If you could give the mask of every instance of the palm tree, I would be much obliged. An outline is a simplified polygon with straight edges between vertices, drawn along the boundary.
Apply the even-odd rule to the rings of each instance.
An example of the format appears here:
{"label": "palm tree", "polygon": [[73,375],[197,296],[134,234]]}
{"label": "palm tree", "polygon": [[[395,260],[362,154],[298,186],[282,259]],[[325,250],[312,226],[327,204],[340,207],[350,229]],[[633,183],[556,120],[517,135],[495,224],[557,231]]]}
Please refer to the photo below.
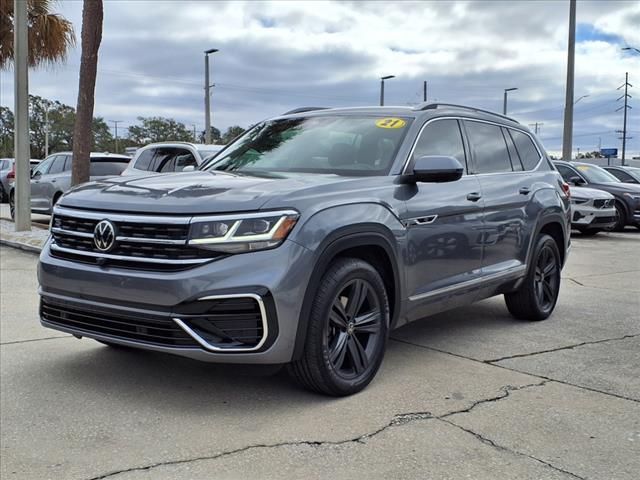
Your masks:
{"label": "palm tree", "polygon": [[[29,21],[28,32],[29,51],[28,58],[29,66],[34,67],[43,64],[51,64],[65,60],[69,48],[75,45],[75,36],[72,24],[60,15],[50,12],[55,2],[52,0],[28,0],[28,17]],[[13,14],[14,0],[0,0],[0,69],[7,67],[12,62],[14,53]]]}
{"label": "palm tree", "polygon": [[95,87],[97,70],[98,52],[102,36],[103,10],[103,0],[84,0],[81,37],[82,41],[82,49],[79,79],[79,85],[74,134],[72,173],[72,186],[89,180],[90,152],[93,141],[92,125],[95,95]]}

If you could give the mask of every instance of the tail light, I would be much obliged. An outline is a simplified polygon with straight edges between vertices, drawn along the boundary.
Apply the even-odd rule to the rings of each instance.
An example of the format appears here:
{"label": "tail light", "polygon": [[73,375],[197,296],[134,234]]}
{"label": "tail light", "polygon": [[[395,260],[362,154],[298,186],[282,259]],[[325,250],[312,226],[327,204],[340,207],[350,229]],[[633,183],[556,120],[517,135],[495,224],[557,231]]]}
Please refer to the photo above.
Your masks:
{"label": "tail light", "polygon": [[570,187],[568,183],[566,182],[562,182],[561,186],[563,191],[567,197],[568,198],[572,197],[571,196]]}
{"label": "tail light", "polygon": [[6,178],[10,180],[13,179],[15,179],[15,164],[12,168],[12,170],[8,173]]}

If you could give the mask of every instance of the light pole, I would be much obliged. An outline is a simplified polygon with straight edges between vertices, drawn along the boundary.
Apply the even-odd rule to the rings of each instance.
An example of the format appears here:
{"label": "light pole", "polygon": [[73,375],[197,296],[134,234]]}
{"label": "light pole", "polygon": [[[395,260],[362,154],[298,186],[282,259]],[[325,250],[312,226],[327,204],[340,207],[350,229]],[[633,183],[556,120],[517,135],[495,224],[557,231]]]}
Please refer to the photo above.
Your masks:
{"label": "light pole", "polygon": [[589,97],[590,95],[586,94],[588,95],[584,95],[580,96],[576,101],[575,99],[574,105],[578,103],[581,99]]}
{"label": "light pole", "polygon": [[624,47],[620,50],[627,51],[635,51],[635,52],[640,54],[640,50],[638,48],[632,47]]}
{"label": "light pole", "polygon": [[15,231],[31,230],[30,193],[30,167],[29,163],[30,153],[28,98],[28,22],[27,1],[14,0],[14,96],[15,128],[14,132],[15,166],[16,175],[15,180]]}
{"label": "light pole", "polygon": [[115,133],[115,153],[118,153],[118,123],[122,123],[122,121],[116,120],[110,120],[108,121],[114,123]]}
{"label": "light pole", "polygon": [[518,90],[518,88],[517,87],[514,87],[510,88],[504,89],[503,106],[503,115],[506,115],[507,113],[507,96],[508,92]]}
{"label": "light pole", "polygon": [[209,55],[219,51],[218,49],[213,48],[204,51],[205,57],[205,143],[210,144],[211,142],[211,123],[210,100],[210,90],[211,86],[210,84],[209,61]]}
{"label": "light pole", "polygon": [[197,140],[196,128],[196,124],[192,124],[193,129],[193,133],[194,143],[198,143]]}
{"label": "light pole", "polygon": [[384,106],[384,84],[385,80],[391,79],[396,77],[393,75],[387,75],[389,76],[385,76],[381,77],[380,96],[380,106]]}
{"label": "light pole", "polygon": [[572,153],[573,121],[574,89],[575,42],[576,6],[576,0],[570,0],[568,39],[567,69],[566,86],[566,92],[564,114],[563,139],[562,159],[570,162]]}

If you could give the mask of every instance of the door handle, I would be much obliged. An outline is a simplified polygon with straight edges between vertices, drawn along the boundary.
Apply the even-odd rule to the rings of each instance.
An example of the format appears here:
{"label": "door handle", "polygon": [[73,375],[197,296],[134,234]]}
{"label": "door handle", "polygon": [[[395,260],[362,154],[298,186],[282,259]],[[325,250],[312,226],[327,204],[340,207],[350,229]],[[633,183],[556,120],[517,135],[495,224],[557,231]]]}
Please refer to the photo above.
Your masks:
{"label": "door handle", "polygon": [[470,201],[475,202],[481,199],[481,194],[477,192],[471,192],[473,193],[469,193],[466,198]]}
{"label": "door handle", "polygon": [[528,195],[531,191],[529,187],[522,187],[519,189],[519,193],[523,195]]}
{"label": "door handle", "polygon": [[56,183],[56,179],[52,179],[51,182],[52,183]]}

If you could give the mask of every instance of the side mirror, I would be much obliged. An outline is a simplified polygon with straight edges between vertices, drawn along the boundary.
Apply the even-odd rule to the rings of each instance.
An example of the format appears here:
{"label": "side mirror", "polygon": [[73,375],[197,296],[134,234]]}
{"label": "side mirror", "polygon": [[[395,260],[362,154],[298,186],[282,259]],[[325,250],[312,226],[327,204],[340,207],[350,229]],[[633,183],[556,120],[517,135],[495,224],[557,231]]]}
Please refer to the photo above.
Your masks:
{"label": "side mirror", "polygon": [[577,176],[574,176],[569,179],[569,183],[574,184],[572,185],[578,186],[585,185],[586,183],[581,177]]}
{"label": "side mirror", "polygon": [[31,173],[31,178],[34,179],[38,178],[42,175],[40,171],[38,170],[36,170]]}
{"label": "side mirror", "polygon": [[463,176],[464,169],[460,162],[455,157],[445,156],[433,156],[429,155],[416,158],[413,169],[413,182],[432,182],[436,183],[457,181]]}
{"label": "side mirror", "polygon": [[182,172],[190,172],[195,171],[195,167],[192,165],[187,165],[189,166],[185,166],[182,170]]}

